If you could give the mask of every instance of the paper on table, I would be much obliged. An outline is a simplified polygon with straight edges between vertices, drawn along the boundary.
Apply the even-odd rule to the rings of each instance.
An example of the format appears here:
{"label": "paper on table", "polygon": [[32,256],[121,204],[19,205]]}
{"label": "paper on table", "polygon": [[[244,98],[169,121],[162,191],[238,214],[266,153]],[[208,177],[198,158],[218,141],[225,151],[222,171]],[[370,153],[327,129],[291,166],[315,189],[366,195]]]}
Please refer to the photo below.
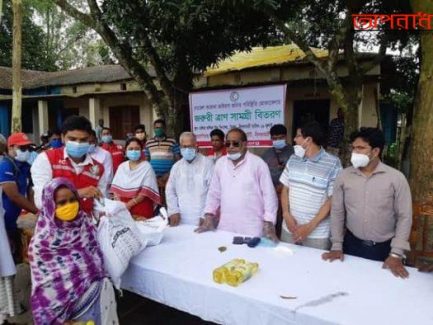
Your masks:
{"label": "paper on table", "polygon": [[274,249],[277,253],[278,252],[289,255],[293,255],[294,254],[293,250],[286,246],[280,245],[279,245],[274,248]]}

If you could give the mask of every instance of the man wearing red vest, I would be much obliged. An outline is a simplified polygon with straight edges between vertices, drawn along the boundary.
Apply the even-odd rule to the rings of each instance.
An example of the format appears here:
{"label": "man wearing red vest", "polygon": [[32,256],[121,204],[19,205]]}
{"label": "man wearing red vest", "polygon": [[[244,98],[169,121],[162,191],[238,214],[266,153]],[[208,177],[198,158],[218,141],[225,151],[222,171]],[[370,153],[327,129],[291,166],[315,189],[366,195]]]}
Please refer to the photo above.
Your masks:
{"label": "man wearing red vest", "polygon": [[101,147],[111,153],[113,165],[113,176],[116,172],[118,167],[124,160],[124,154],[122,146],[114,143],[112,137],[110,128],[106,127],[105,126],[102,130],[101,135]]}
{"label": "man wearing red vest", "polygon": [[32,178],[34,185],[35,199],[35,203],[38,208],[41,208],[42,202],[41,198],[43,189],[46,184],[54,178],[59,177],[64,177],[73,182],[78,191],[82,208],[88,213],[92,213],[93,207],[94,199],[102,197],[105,191],[107,186],[104,176],[104,166],[90,157],[89,150],[89,139],[92,129],[91,124],[84,116],[71,116],[65,120],[62,129],[62,137],[65,147],[55,149],[39,154],[32,166],[31,171]]}

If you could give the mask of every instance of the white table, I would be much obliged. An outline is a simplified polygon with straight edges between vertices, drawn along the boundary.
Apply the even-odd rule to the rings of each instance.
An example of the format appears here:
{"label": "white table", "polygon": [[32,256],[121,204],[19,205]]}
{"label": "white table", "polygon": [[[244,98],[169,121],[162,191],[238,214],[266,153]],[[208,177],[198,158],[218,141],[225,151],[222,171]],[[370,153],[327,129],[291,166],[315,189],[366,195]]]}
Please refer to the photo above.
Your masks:
{"label": "white table", "polygon": [[[286,245],[293,251],[293,255],[272,248],[262,247],[250,248],[245,245],[231,245],[233,234],[219,231],[195,235],[191,226],[181,226],[168,229],[162,243],[158,246],[147,248],[133,259],[122,280],[122,287],[145,297],[200,317],[205,320],[223,324],[255,325],[277,324],[348,324],[352,325],[391,324],[433,324],[433,274],[423,274],[414,269],[409,269],[410,277],[404,280],[394,277],[389,270],[383,270],[380,263],[346,255],[345,262],[336,261],[332,263],[321,261],[321,255],[323,251],[294,245]],[[215,284],[212,279],[212,270],[233,258],[243,258],[260,264],[259,272],[248,281],[235,288],[222,284]],[[280,295],[298,297],[291,300],[282,299]],[[227,250],[222,253],[217,249],[221,246],[226,246]]]}

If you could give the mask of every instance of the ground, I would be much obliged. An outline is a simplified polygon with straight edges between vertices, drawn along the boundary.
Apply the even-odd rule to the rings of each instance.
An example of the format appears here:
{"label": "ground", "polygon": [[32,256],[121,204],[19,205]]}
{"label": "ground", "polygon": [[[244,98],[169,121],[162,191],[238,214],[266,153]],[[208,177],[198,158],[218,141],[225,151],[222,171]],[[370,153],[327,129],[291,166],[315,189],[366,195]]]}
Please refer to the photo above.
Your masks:
{"label": "ground", "polygon": [[210,325],[214,323],[206,322],[195,316],[177,310],[141,297],[127,291],[123,291],[123,297],[117,298],[119,320],[121,325],[149,325],[153,324],[176,325]]}

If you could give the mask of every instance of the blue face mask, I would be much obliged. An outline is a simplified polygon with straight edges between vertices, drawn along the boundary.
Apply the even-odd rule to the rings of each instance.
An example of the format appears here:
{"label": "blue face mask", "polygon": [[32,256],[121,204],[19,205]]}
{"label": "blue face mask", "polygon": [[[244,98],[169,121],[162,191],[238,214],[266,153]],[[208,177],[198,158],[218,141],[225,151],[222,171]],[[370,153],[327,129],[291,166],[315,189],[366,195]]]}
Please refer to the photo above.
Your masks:
{"label": "blue face mask", "polygon": [[87,154],[89,152],[90,144],[87,142],[80,143],[75,141],[67,141],[66,144],[66,150],[68,155],[73,158],[81,158]]}
{"label": "blue face mask", "polygon": [[30,156],[28,160],[27,161],[31,166],[37,157],[38,155],[38,153],[34,151],[33,151],[31,153],[30,151]]}
{"label": "blue face mask", "polygon": [[274,148],[277,149],[281,149],[285,147],[286,145],[286,141],[283,139],[279,139],[281,140],[274,140],[272,141],[273,145]]}
{"label": "blue face mask", "polygon": [[63,144],[62,143],[61,139],[57,138],[56,139],[52,139],[50,142],[51,149],[52,148],[58,148],[62,147]]}
{"label": "blue face mask", "polygon": [[181,148],[181,154],[184,159],[188,161],[192,161],[196,156],[196,149],[194,148]]}
{"label": "blue face mask", "polygon": [[29,150],[21,151],[23,150],[17,149],[16,152],[15,160],[22,162],[28,162],[29,159],[31,154]]}
{"label": "blue face mask", "polygon": [[101,141],[104,143],[111,143],[112,141],[112,136],[110,135],[105,135],[101,137]]}
{"label": "blue face mask", "polygon": [[133,150],[129,149],[126,152],[126,156],[129,160],[134,161],[138,161],[140,159],[141,155],[141,151],[137,150]]}

